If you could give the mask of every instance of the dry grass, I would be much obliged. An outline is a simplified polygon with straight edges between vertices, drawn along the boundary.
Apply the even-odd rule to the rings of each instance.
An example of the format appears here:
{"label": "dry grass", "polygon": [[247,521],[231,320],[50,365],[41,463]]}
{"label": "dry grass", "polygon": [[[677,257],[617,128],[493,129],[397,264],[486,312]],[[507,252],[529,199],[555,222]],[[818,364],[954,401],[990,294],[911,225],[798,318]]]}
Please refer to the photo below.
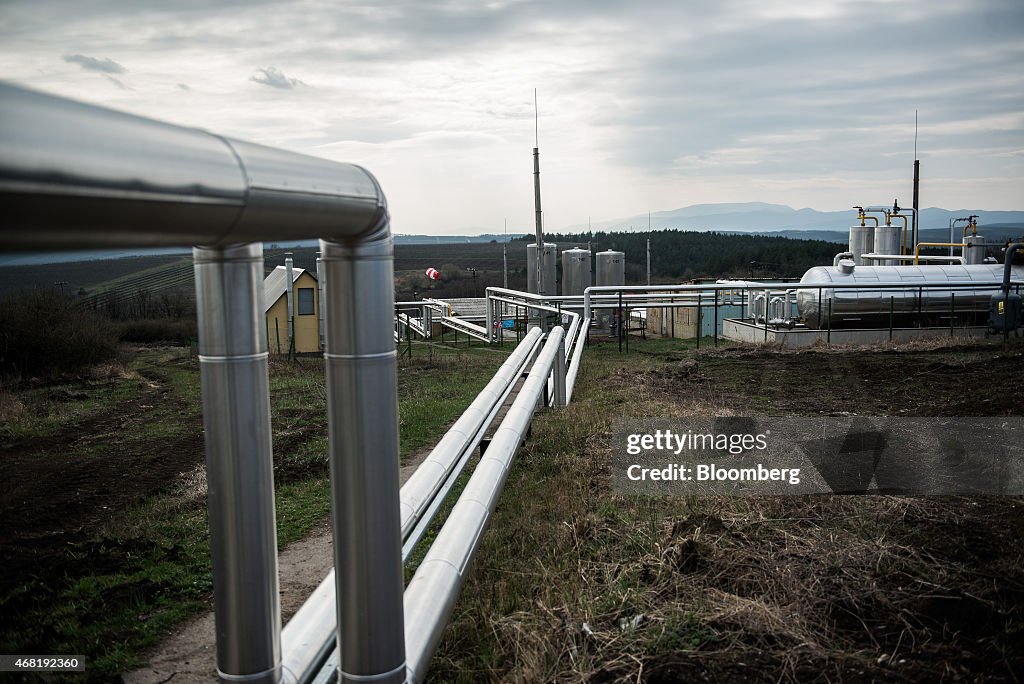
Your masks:
{"label": "dry grass", "polygon": [[9,391],[4,390],[0,390],[0,424],[6,424],[13,423],[22,419],[26,413],[26,408],[25,403],[20,400],[17,395]]}
{"label": "dry grass", "polygon": [[[535,420],[533,435],[521,451],[431,673],[440,680],[537,682],[736,681],[1016,681],[1024,672],[1021,644],[1024,632],[1024,503],[1020,499],[876,496],[846,497],[716,497],[654,498],[613,496],[609,486],[610,416],[734,415],[735,399],[710,385],[692,394],[678,391],[678,378],[697,378],[696,364],[686,358],[623,357],[597,353],[587,361],[574,405]],[[734,350],[728,354],[742,365],[745,353]]]}

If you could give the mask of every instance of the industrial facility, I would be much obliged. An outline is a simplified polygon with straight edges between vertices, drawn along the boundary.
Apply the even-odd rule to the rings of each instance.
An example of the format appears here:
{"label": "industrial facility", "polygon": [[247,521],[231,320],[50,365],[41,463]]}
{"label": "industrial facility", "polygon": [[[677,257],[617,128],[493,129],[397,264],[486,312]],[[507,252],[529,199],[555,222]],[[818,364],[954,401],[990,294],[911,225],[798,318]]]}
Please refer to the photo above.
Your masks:
{"label": "industrial facility", "polygon": [[[541,224],[538,148],[534,148],[537,241],[526,252],[527,291],[490,286],[482,299],[395,301],[390,217],[382,188],[367,169],[222,137],[0,84],[0,145],[5,151],[3,236],[14,249],[89,248],[114,245],[193,246],[196,292],[218,676],[225,682],[421,682],[426,677],[520,446],[539,407],[561,410],[570,404],[588,341],[627,340],[635,332],[681,337],[797,346],[951,335],[1018,334],[1024,269],[1012,263],[1020,246],[987,244],[972,217],[948,243],[919,242],[916,209],[858,206],[847,249],[796,282],[722,280],[671,285],[649,282],[627,285],[624,251],[563,250],[558,283],[558,247],[545,241]],[[281,627],[268,354],[323,352],[333,565],[314,593]],[[490,381],[406,481],[400,485],[397,362],[402,343],[429,342],[446,331],[490,345],[517,343]],[[263,241],[320,238],[317,274],[294,268],[291,258],[264,277]],[[420,562],[407,582],[406,564],[415,554]]]}

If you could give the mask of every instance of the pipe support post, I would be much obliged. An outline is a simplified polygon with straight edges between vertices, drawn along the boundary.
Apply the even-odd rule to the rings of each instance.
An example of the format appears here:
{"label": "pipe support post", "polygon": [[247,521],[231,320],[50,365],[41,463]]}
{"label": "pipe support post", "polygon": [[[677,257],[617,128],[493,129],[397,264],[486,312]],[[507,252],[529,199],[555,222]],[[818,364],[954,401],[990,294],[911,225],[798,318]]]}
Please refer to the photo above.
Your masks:
{"label": "pipe support post", "polygon": [[281,679],[280,616],[268,372],[268,350],[263,315],[263,247],[257,243],[224,247],[198,247],[193,249],[199,332],[199,355],[207,464],[208,499],[214,583],[214,604],[217,639],[217,668],[222,680],[273,684]]}
{"label": "pipe support post", "polygon": [[399,499],[399,466],[397,364],[393,330],[393,252],[385,211],[379,229],[360,240],[320,241],[322,265],[328,290],[325,294],[325,366],[327,389],[334,554],[340,658],[340,683],[373,681],[402,684],[406,670],[403,617],[403,575]]}

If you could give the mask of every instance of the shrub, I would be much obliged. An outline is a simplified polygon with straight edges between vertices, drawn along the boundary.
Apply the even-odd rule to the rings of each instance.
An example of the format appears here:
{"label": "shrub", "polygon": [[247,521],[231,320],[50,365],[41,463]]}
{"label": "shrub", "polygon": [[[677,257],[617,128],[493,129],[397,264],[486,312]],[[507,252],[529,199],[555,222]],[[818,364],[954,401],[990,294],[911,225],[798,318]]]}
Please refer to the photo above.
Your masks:
{"label": "shrub", "polygon": [[127,342],[147,344],[152,343],[166,343],[188,345],[197,335],[197,324],[195,318],[164,318],[162,319],[145,319],[125,321],[120,324],[120,340]]}
{"label": "shrub", "polygon": [[118,354],[118,335],[115,325],[106,317],[77,305],[74,301],[52,292],[38,291],[27,294],[11,295],[0,299],[0,374],[28,376],[75,372],[91,365],[112,359]]}

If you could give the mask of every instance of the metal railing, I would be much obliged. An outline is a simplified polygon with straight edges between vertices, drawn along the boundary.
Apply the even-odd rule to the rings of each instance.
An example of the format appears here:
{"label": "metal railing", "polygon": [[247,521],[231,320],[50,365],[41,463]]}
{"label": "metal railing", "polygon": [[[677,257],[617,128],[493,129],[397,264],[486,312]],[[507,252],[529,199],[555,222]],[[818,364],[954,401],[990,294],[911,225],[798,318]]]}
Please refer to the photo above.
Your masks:
{"label": "metal railing", "polygon": [[[459,476],[525,369],[533,360],[542,338],[540,329],[533,329],[505,361],[491,380],[432,450],[400,490],[399,502],[400,508],[403,563],[407,560],[435,517],[445,497]],[[336,622],[333,608],[336,598],[332,572],[325,578],[284,629],[283,641],[287,645],[294,643],[297,647],[285,650],[285,670],[291,681],[310,682],[323,669],[337,647],[335,638]]]}
{"label": "metal railing", "polygon": [[[572,390],[563,327],[552,329],[540,354],[541,332],[533,329],[402,489],[398,487],[398,432],[392,242],[385,199],[375,179],[364,169],[229,139],[0,84],[0,195],[4,203],[0,232],[6,249],[38,249],[193,245],[199,332],[199,352],[208,477],[218,674],[226,682],[302,682],[335,677],[342,682],[399,682],[423,676],[516,449],[547,386],[551,385],[551,403],[563,406]],[[317,267],[322,298],[335,568],[282,631],[280,620],[266,329],[264,324],[262,241],[310,238],[323,235]],[[403,593],[403,565],[531,361],[530,374],[408,591]],[[573,320],[574,363],[578,366],[582,326]],[[467,331],[491,339],[491,330],[474,326]],[[445,586],[442,603],[434,604],[438,586]]]}
{"label": "metal railing", "polygon": [[525,435],[536,407],[546,389],[548,377],[557,363],[564,340],[564,328],[556,327],[551,332],[530,373],[426,556],[420,564],[405,593],[405,622],[409,683],[422,681],[465,579],[466,573],[501,492],[515,452]]}
{"label": "metal railing", "polygon": [[[392,245],[384,196],[372,175],[361,168],[229,139],[2,84],[0,90],[0,195],[3,199],[0,232],[5,249],[38,249],[198,245],[194,251],[203,411],[208,474],[218,671],[225,682],[278,682],[291,676],[282,661],[266,335],[264,319],[262,242],[326,236],[320,243],[325,298],[324,336],[333,506],[335,592],[346,597],[335,609],[342,654],[341,681],[403,682],[406,671],[402,597],[401,518],[399,511],[396,353],[393,337]],[[301,625],[286,631],[283,662],[290,662],[309,645]]]}

